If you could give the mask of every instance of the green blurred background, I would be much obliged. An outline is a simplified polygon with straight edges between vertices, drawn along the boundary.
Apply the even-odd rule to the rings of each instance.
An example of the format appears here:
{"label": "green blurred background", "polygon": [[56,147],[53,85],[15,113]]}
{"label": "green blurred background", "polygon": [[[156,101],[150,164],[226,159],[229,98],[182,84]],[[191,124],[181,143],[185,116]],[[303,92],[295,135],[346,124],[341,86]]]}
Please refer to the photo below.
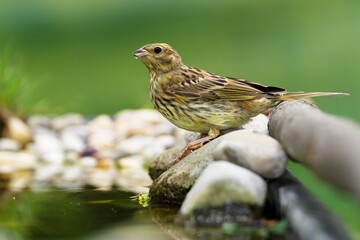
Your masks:
{"label": "green blurred background", "polygon": [[[0,47],[1,65],[0,78],[2,101],[25,114],[40,113],[56,114],[68,112],[79,112],[90,116],[102,113],[113,114],[121,109],[151,107],[148,95],[147,83],[148,73],[144,65],[133,58],[132,51],[150,42],[167,42],[177,49],[186,64],[204,69],[222,75],[242,78],[268,85],[280,86],[292,91],[337,91],[351,93],[349,97],[315,99],[316,103],[324,111],[360,121],[360,1],[356,0],[320,0],[316,1],[262,0],[192,1],[188,0],[176,1],[155,0],[151,1],[110,0],[18,1],[0,1]],[[291,167],[314,192],[342,218],[347,221],[350,229],[359,237],[360,218],[356,214],[356,205],[353,199],[316,180],[308,171],[292,163]],[[17,95],[15,100],[4,95]]]}

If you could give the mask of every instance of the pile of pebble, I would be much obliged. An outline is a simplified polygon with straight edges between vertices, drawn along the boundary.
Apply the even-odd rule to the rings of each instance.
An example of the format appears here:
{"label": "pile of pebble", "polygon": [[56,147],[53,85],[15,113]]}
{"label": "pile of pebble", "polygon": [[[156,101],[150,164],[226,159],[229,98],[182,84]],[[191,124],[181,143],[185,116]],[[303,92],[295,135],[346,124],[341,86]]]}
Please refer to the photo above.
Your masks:
{"label": "pile of pebble", "polygon": [[[17,118],[9,119],[2,132],[4,137],[0,139],[0,188],[6,188],[16,192],[26,188],[33,190],[45,190],[53,187],[70,191],[74,191],[89,187],[104,190],[109,190],[115,188],[136,193],[149,193],[139,195],[139,199],[146,201],[150,199],[152,203],[168,203],[181,205],[177,218],[186,226],[200,225],[204,226],[222,226],[226,223],[239,223],[256,229],[260,226],[267,226],[268,222],[263,222],[264,217],[271,219],[281,216],[287,220],[291,230],[302,240],[314,235],[341,236],[335,239],[350,239],[341,223],[317,202],[286,169],[288,157],[281,144],[268,134],[268,118],[261,113],[240,129],[223,134],[200,148],[173,165],[171,163],[187,143],[201,137],[199,133],[191,133],[174,126],[154,110],[124,110],[114,116],[102,115],[89,119],[79,114],[69,114],[53,117],[39,115],[29,117],[26,123]],[[312,222],[316,228],[307,228],[302,222]],[[320,215],[311,210],[322,209]]]}
{"label": "pile of pebble", "polygon": [[14,191],[29,188],[33,190],[40,190],[52,187],[69,190],[81,189],[87,186],[105,190],[117,187],[123,190],[139,193],[148,191],[147,187],[152,183],[147,170],[148,162],[157,155],[174,146],[184,143],[184,136],[185,132],[172,125],[157,112],[152,110],[126,110],[120,112],[113,117],[106,115],[102,115],[89,119],[79,114],[68,114],[61,116],[52,117],[40,115],[35,115],[28,118],[27,123],[30,135],[28,141],[22,142],[15,138],[0,138],[0,177],[7,187]]}
{"label": "pile of pebble", "polygon": [[[186,224],[211,224],[221,223],[226,220],[251,223],[257,218],[252,214],[259,213],[264,206],[267,195],[267,184],[266,179],[277,179],[285,173],[288,156],[277,140],[269,136],[267,127],[268,119],[265,115],[259,114],[241,129],[229,132],[215,139],[186,157],[176,164],[171,166],[169,162],[177,156],[181,150],[182,146],[177,146],[166,151],[156,157],[150,164],[149,174],[154,181],[149,192],[152,201],[163,203],[174,203],[181,204],[180,216],[184,217]],[[187,142],[200,137],[198,133],[187,134]],[[247,212],[248,216],[243,216],[239,219],[238,211]],[[230,211],[224,211],[223,207],[233,209]],[[241,208],[234,208],[234,204]],[[205,214],[196,215],[200,212]]]}

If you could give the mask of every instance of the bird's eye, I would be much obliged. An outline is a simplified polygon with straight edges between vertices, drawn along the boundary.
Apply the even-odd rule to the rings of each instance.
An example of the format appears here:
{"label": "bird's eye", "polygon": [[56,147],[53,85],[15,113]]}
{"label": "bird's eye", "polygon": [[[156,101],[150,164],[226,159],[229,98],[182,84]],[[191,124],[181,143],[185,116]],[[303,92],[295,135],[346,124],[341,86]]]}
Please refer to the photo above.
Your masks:
{"label": "bird's eye", "polygon": [[162,52],[162,48],[158,47],[155,47],[154,50],[155,53],[158,54]]}

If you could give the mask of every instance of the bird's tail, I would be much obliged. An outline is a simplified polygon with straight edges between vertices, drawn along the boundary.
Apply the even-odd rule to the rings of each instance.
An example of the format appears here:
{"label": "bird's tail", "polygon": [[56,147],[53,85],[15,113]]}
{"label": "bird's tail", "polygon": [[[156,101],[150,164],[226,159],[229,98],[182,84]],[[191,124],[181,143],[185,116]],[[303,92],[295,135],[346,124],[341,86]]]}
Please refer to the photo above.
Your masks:
{"label": "bird's tail", "polygon": [[276,97],[276,99],[281,101],[297,99],[302,98],[308,98],[326,96],[345,96],[349,95],[348,93],[344,93],[328,92],[290,92]]}

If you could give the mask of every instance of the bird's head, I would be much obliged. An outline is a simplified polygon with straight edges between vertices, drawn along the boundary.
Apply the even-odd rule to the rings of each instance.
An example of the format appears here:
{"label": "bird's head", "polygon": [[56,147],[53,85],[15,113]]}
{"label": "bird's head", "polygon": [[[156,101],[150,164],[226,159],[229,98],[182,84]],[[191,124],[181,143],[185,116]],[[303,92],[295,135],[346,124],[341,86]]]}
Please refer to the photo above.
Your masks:
{"label": "bird's head", "polygon": [[177,68],[182,65],[181,57],[179,55],[171,46],[165,43],[155,43],[151,44],[148,44],[140,48],[133,53],[136,58],[141,60],[146,66],[150,71],[157,73],[166,73]]}

